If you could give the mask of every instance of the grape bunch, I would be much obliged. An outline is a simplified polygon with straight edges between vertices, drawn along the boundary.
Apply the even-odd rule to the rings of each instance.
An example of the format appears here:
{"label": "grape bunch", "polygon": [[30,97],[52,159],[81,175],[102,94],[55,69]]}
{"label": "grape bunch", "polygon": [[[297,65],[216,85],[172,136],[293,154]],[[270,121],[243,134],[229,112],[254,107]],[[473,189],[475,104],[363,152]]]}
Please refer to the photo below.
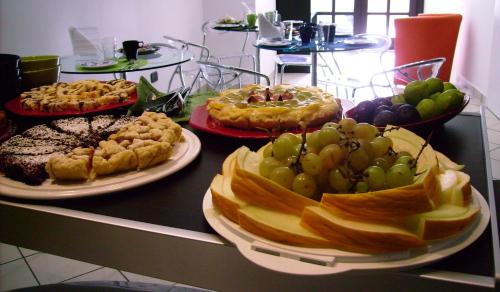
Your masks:
{"label": "grape bunch", "polygon": [[319,198],[323,192],[334,193],[359,193],[399,187],[413,183],[416,166],[416,159],[406,152],[394,152],[392,145],[392,140],[384,135],[373,125],[366,123],[357,123],[353,118],[346,118],[337,123],[331,122],[324,124],[321,129],[308,134],[297,135],[290,133],[283,133],[263,149],[263,159],[258,167],[261,175],[288,189],[308,197]]}

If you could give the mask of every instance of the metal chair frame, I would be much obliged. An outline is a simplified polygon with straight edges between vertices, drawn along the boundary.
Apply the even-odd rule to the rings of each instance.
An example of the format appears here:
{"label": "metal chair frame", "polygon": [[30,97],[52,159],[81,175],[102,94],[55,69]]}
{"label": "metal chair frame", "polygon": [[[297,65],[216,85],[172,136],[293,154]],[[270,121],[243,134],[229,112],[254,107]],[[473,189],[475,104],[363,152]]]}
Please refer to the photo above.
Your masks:
{"label": "metal chair frame", "polygon": [[[446,60],[443,56],[438,58],[424,60],[403,65],[395,67],[391,69],[376,73],[371,77],[369,85],[370,86],[375,97],[379,97],[376,91],[376,87],[390,87],[393,95],[398,94],[397,89],[397,85],[395,81],[407,83],[417,80],[424,80],[430,77],[436,77],[438,74],[441,67]],[[388,84],[378,84],[374,81],[381,75],[382,75],[387,83]],[[424,70],[428,70],[429,67],[431,70],[431,74],[427,76],[424,75]],[[391,74],[395,74],[394,76],[390,76]]]}
{"label": "metal chair frame", "polygon": [[[267,87],[271,85],[269,77],[267,75],[254,71],[238,67],[228,66],[217,63],[204,61],[196,61],[200,66],[200,70],[206,81],[208,85],[217,91],[223,90],[235,80],[239,80],[239,86],[241,89],[241,76],[245,74],[252,75],[257,79],[264,78],[267,84]],[[216,74],[209,74],[207,68],[215,70]],[[215,82],[210,79],[210,77],[215,77]]]}

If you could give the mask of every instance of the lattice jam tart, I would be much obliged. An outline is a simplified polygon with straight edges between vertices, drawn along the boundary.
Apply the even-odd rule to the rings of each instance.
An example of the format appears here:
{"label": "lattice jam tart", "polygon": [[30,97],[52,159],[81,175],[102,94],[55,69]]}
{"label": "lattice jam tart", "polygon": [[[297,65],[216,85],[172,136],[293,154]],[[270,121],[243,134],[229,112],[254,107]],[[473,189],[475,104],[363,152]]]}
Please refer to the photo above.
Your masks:
{"label": "lattice jam tart", "polygon": [[244,129],[254,129],[258,128],[273,129],[279,128],[284,129],[296,128],[303,125],[312,126],[322,124],[328,121],[336,121],[340,119],[342,114],[342,109],[339,100],[334,98],[331,94],[314,87],[303,87],[287,85],[278,85],[270,88],[255,84],[251,84],[239,89],[229,89],[221,92],[217,97],[210,99],[207,105],[207,110],[211,118],[227,126]]}
{"label": "lattice jam tart", "polygon": [[60,82],[35,88],[21,94],[20,102],[23,109],[31,111],[53,112],[68,111],[83,111],[96,109],[102,106],[121,103],[129,99],[132,94],[136,92],[136,87],[135,83],[121,79],[104,82],[95,80],[82,80],[74,82]]}
{"label": "lattice jam tart", "polygon": [[165,115],[160,113],[147,112],[124,127],[114,134],[110,135],[108,139],[100,141],[97,147],[77,148],[66,154],[58,154],[50,157],[45,168],[51,179],[63,181],[68,180],[86,180],[101,176],[127,171],[144,169],[164,162],[171,156],[174,145],[182,139],[182,128]]}

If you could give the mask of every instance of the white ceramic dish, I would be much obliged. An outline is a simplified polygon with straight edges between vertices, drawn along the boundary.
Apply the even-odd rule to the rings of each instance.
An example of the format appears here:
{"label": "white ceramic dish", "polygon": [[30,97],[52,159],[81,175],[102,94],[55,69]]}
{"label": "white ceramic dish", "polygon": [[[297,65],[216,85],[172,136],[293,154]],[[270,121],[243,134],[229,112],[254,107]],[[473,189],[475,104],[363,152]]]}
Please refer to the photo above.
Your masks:
{"label": "white ceramic dish", "polygon": [[85,61],[79,64],[81,68],[92,69],[106,68],[114,65],[117,64],[117,61],[113,60],[107,60],[99,61],[94,60],[90,61]]}
{"label": "white ceramic dish", "polygon": [[242,24],[240,23],[236,23],[232,24],[217,24],[213,27],[216,28],[236,28],[242,26]]}
{"label": "white ceramic dish", "polygon": [[291,45],[291,41],[287,40],[274,41],[272,40],[261,40],[257,42],[257,45],[259,45],[273,47],[282,47]]}
{"label": "white ceramic dish", "polygon": [[271,270],[290,274],[311,275],[322,275],[339,273],[351,270],[400,269],[421,266],[441,259],[451,255],[463,249],[472,243],[481,235],[488,225],[490,217],[489,208],[485,200],[477,190],[473,187],[473,204],[480,206],[481,210],[475,221],[465,230],[459,234],[444,240],[433,242],[424,248],[394,253],[373,255],[348,252],[332,249],[308,248],[287,245],[268,240],[244,230],[238,225],[224,217],[212,204],[212,197],[210,189],[206,192],[203,202],[203,209],[204,215],[210,226],[222,236],[234,244],[245,257],[256,264]]}
{"label": "white ceramic dish", "polygon": [[133,171],[99,178],[93,181],[82,183],[57,184],[48,179],[39,186],[32,186],[16,181],[10,179],[4,176],[0,176],[0,194],[16,198],[31,199],[61,199],[81,197],[104,194],[122,190],[138,186],[149,183],[175,173],[186,166],[197,157],[201,149],[201,144],[197,136],[188,130],[183,129],[183,134],[185,141],[177,144],[174,148],[173,156],[166,162],[154,167],[139,171]]}

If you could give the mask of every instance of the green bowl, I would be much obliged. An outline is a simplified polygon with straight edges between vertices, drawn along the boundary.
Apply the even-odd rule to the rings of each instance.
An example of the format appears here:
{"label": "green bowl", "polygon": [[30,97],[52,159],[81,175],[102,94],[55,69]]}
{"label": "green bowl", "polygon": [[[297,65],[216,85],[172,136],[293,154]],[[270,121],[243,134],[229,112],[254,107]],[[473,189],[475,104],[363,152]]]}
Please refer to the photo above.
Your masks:
{"label": "green bowl", "polygon": [[42,56],[27,56],[21,57],[20,64],[21,71],[27,72],[30,71],[34,71],[46,69],[50,68],[54,68],[60,64],[60,60],[59,56],[51,55],[44,55]]}
{"label": "green bowl", "polygon": [[25,91],[35,87],[39,87],[39,86],[52,84],[58,81],[59,77],[60,70],[60,66],[56,66],[51,68],[40,70],[24,72],[21,72],[21,82],[22,90]]}

